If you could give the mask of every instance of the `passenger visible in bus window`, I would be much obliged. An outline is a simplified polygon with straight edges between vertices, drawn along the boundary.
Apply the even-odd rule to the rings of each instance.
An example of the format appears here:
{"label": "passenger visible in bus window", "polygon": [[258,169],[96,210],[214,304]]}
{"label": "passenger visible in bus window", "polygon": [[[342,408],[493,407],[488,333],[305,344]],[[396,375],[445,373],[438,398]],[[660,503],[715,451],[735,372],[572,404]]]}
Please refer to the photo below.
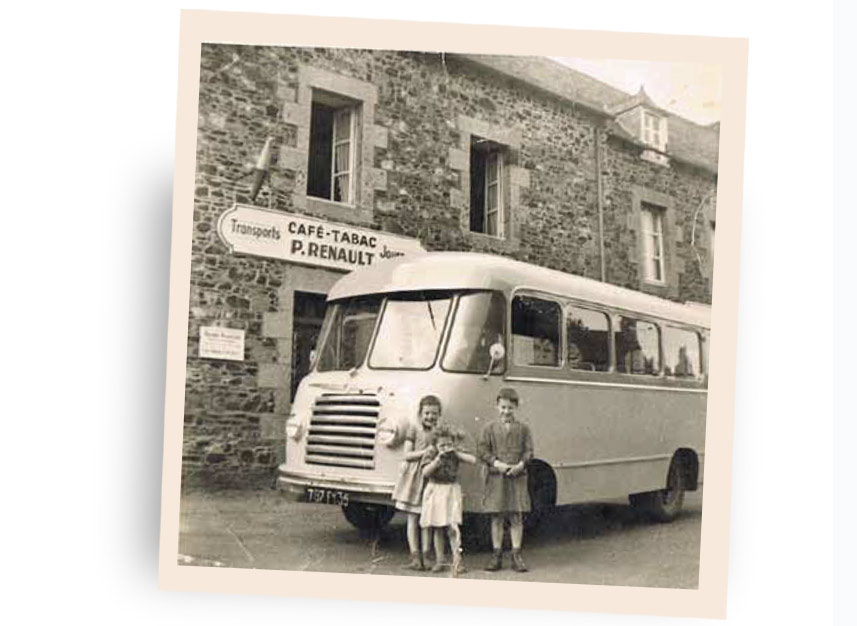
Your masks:
{"label": "passenger visible in bus window", "polygon": [[616,335],[617,369],[620,372],[639,375],[658,375],[660,371],[659,344],[659,336],[658,327],[652,323],[625,317],[621,317],[620,322],[620,330]]}
{"label": "passenger visible in bus window", "polygon": [[606,315],[599,312],[574,307],[569,309],[566,320],[567,339],[566,362],[568,368],[573,369],[591,371],[609,371],[609,327]]}
{"label": "passenger visible in bus window", "polygon": [[670,327],[665,327],[663,333],[664,357],[665,374],[670,377],[681,378],[699,378],[701,373],[700,358],[700,344],[698,335],[694,332]]}
{"label": "passenger visible in bus window", "polygon": [[557,303],[530,297],[516,297],[512,303],[512,347],[514,354],[514,361],[516,365],[560,366],[559,357],[561,309]]}

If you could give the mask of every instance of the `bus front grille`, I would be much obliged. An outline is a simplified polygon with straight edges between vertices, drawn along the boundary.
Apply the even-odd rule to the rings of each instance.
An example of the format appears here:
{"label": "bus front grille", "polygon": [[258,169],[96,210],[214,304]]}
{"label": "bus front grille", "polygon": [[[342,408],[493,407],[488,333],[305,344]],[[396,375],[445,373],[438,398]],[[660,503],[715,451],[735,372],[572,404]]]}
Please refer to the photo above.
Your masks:
{"label": "bus front grille", "polygon": [[308,436],[305,461],[309,464],[366,469],[374,469],[374,445],[380,406],[377,396],[366,394],[331,394],[327,393],[317,398],[313,407]]}

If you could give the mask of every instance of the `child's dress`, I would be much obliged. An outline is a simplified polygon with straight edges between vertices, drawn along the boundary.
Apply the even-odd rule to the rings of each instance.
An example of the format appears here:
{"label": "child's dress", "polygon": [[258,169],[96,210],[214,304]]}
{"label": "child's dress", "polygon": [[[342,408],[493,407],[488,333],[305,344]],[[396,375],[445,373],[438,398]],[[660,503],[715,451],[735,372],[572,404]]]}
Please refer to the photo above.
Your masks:
{"label": "child's dress", "polygon": [[[420,514],[424,486],[423,469],[425,464],[422,458],[407,462],[397,481],[392,494],[392,498],[396,509],[411,513]],[[405,438],[413,443],[413,450],[422,450],[428,446],[428,433],[419,424],[411,424]]]}
{"label": "child's dress", "polygon": [[438,466],[428,479],[423,496],[420,527],[445,527],[453,524],[460,525],[462,521],[462,492],[458,480],[459,457],[455,454],[451,453],[442,456]]}
{"label": "child's dress", "polygon": [[531,505],[527,484],[528,480],[526,469],[520,474],[514,477],[507,476],[492,467],[496,460],[512,465],[522,462],[526,465],[533,457],[533,445],[531,431],[527,425],[516,421],[507,426],[498,421],[490,422],[483,430],[479,444],[479,455],[486,467],[485,493],[483,499],[484,511],[488,513],[521,513],[530,511]]}

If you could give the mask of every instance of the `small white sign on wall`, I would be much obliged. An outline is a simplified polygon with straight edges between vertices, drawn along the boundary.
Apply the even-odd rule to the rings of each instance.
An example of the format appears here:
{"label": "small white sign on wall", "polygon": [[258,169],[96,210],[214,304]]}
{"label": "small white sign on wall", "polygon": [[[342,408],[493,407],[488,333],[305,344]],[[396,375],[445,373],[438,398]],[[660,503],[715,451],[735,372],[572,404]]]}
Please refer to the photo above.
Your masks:
{"label": "small white sign on wall", "polygon": [[199,357],[239,361],[244,361],[244,346],[245,330],[236,329],[217,327],[200,327]]}

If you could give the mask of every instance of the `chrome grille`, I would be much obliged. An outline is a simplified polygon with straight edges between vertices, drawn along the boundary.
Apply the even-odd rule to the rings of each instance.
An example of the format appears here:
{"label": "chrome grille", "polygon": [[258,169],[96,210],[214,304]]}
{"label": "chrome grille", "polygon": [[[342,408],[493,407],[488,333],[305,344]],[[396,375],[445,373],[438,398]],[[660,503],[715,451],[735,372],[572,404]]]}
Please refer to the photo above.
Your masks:
{"label": "chrome grille", "polygon": [[380,403],[375,395],[365,394],[333,394],[327,393],[318,397],[314,403],[309,427],[305,461],[310,464],[367,469],[374,469],[374,446]]}

